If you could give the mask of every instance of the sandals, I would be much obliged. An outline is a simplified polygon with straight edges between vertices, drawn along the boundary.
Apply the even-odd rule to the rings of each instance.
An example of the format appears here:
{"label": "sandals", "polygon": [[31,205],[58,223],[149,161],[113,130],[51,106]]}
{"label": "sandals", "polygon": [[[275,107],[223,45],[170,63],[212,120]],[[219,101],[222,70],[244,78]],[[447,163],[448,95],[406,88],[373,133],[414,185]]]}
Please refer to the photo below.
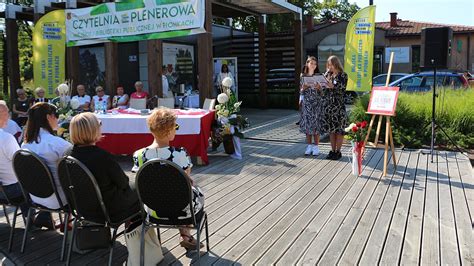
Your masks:
{"label": "sandals", "polygon": [[[192,238],[194,237],[190,235],[181,234],[181,237],[184,239],[180,242],[180,246],[184,247],[187,250],[195,250],[197,246],[196,245],[196,239]],[[204,246],[204,244],[202,243],[200,243],[200,248],[203,248]]]}

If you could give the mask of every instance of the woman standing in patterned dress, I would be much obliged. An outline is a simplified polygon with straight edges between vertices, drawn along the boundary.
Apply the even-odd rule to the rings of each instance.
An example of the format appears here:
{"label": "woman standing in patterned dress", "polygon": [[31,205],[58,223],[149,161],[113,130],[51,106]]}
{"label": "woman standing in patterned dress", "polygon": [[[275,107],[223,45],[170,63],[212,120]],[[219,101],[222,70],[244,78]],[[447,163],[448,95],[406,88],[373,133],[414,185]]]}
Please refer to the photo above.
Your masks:
{"label": "woman standing in patterned dress", "polygon": [[319,155],[319,138],[321,131],[320,121],[321,109],[322,104],[321,91],[319,86],[315,84],[306,84],[304,81],[304,77],[309,77],[317,74],[319,71],[317,64],[316,57],[310,56],[306,61],[306,71],[303,75],[300,82],[300,94],[303,99],[301,109],[300,132],[306,134],[306,140],[308,144],[305,151],[305,155],[311,155],[315,156]]}
{"label": "woman standing in patterned dress", "polygon": [[336,160],[340,159],[342,155],[340,150],[343,142],[344,132],[347,122],[347,116],[344,101],[345,92],[348,79],[347,74],[343,70],[342,65],[337,56],[329,56],[327,63],[328,71],[326,77],[329,81],[329,85],[325,92],[324,104],[325,108],[324,112],[325,120],[324,130],[330,134],[330,141],[332,150],[328,153],[327,159]]}

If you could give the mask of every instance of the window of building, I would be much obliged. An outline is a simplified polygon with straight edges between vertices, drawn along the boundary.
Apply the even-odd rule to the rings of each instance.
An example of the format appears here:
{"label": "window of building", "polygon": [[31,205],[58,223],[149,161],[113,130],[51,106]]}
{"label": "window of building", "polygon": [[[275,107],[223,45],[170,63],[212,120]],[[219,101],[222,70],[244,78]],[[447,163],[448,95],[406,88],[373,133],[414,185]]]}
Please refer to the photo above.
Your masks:
{"label": "window of building", "polygon": [[318,65],[321,72],[324,72],[326,68],[326,63],[328,58],[332,55],[336,55],[340,60],[343,65],[344,61],[344,54],[345,38],[345,34],[337,33],[336,34],[332,34],[326,37],[319,43],[318,48]]}

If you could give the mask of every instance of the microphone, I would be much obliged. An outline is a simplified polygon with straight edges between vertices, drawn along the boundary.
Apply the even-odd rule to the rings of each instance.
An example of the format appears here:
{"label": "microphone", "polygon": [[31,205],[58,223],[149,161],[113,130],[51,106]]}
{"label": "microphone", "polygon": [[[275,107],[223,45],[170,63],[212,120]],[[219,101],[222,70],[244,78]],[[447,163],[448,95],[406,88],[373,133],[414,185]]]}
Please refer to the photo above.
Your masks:
{"label": "microphone", "polygon": [[180,103],[180,109],[184,109],[184,101],[188,96],[189,95],[184,95],[183,97],[179,99]]}

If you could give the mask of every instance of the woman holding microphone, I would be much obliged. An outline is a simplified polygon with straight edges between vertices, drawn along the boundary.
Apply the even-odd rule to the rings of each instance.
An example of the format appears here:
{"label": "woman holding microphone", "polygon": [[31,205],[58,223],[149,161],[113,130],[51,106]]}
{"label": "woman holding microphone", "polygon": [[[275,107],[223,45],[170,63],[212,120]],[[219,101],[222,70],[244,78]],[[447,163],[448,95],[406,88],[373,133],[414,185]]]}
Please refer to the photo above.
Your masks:
{"label": "woman holding microphone", "polygon": [[328,70],[325,74],[328,81],[328,87],[325,91],[325,104],[324,117],[325,115],[324,131],[329,132],[330,136],[331,150],[325,159],[338,160],[342,157],[341,148],[343,142],[344,132],[347,122],[347,116],[344,101],[345,92],[348,79],[347,74],[343,70],[342,65],[338,57],[331,55],[327,61],[327,66]]}

